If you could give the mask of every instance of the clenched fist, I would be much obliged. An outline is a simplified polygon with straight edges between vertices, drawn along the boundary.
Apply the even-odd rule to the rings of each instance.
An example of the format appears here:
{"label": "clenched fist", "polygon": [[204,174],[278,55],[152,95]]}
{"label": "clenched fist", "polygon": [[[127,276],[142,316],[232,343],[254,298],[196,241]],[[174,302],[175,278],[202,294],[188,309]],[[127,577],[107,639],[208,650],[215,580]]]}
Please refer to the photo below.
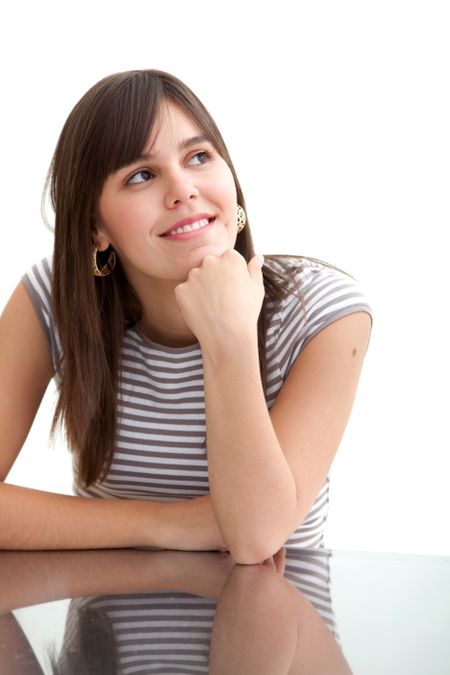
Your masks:
{"label": "clenched fist", "polygon": [[219,256],[208,255],[203,259],[202,264],[189,272],[187,280],[175,287],[175,297],[185,321],[202,346],[218,339],[224,340],[254,333],[264,298],[264,287],[261,267],[262,257],[257,255],[247,264],[243,256],[234,249],[229,249]]}

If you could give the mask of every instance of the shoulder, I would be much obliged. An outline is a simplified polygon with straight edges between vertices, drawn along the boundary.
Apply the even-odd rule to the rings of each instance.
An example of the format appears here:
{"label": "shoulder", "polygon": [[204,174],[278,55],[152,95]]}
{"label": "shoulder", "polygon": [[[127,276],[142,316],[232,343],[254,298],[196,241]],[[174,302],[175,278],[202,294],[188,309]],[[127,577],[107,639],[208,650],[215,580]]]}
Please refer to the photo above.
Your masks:
{"label": "shoulder", "polygon": [[346,282],[351,285],[358,286],[356,279],[346,272],[331,264],[317,259],[299,256],[265,256],[265,267],[269,269],[285,280],[292,290],[300,290],[304,291],[318,283],[327,280],[331,282],[335,281]]}
{"label": "shoulder", "polygon": [[270,292],[271,297],[276,299],[276,307],[270,299],[272,321],[279,340],[283,345],[283,351],[287,348],[292,359],[322,330],[335,321],[348,315],[360,312],[367,313],[372,320],[372,311],[369,301],[358,280],[342,270],[320,260],[303,257],[289,256],[266,256],[264,266],[274,272],[274,284],[283,291]]}
{"label": "shoulder", "polygon": [[52,357],[55,370],[60,354],[60,346],[58,332],[54,321],[52,299],[52,256],[48,256],[35,263],[22,277],[22,281],[46,336]]}
{"label": "shoulder", "polygon": [[51,292],[52,268],[52,262],[53,258],[51,255],[41,259],[23,274],[22,280],[34,303],[36,292],[41,299],[43,294],[48,298],[50,298]]}
{"label": "shoulder", "polygon": [[346,272],[328,263],[316,259],[297,256],[265,256],[265,267],[275,273],[276,285],[283,288],[281,307],[282,311],[297,305],[303,306],[304,310],[326,305],[331,302],[346,305],[361,305],[364,311],[372,312],[366,295],[363,290],[359,281]]}

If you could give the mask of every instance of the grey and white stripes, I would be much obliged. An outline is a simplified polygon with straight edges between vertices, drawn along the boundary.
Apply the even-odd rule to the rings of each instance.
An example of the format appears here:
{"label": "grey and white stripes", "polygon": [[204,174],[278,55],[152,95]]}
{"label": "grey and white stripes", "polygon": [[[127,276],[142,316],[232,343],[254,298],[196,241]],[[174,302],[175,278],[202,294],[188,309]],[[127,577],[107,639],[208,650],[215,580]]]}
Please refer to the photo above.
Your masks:
{"label": "grey and white stripes", "polygon": [[[192,498],[209,493],[206,441],[203,369],[200,344],[178,348],[155,344],[134,327],[126,332],[123,345],[122,366],[118,396],[118,439],[109,473],[104,481],[95,483],[87,489],[74,483],[75,494],[88,497],[145,499],[163,501],[173,501]],[[266,402],[270,410],[298,354],[315,335],[332,322],[354,312],[372,312],[358,285],[352,278],[322,264],[305,259],[298,261],[286,259],[282,262],[269,261],[279,272],[287,264],[295,265],[296,279],[302,290],[303,301],[290,294],[277,308],[273,307],[266,340],[267,376]],[[51,258],[46,258],[36,265],[22,278],[46,333],[54,364],[58,359],[60,346],[51,311]],[[311,548],[323,545],[323,532],[328,510],[328,480],[327,478],[307,517],[286,542],[286,546]]]}

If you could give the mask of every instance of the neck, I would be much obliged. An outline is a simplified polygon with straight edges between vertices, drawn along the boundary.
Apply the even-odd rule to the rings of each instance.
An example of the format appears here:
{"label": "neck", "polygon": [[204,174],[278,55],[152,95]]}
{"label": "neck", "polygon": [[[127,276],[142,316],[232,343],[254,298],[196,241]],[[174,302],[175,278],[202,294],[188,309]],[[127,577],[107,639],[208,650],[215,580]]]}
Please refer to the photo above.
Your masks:
{"label": "neck", "polygon": [[183,347],[195,344],[199,341],[189,328],[182,315],[176,300],[174,291],[179,282],[167,283],[158,285],[158,288],[146,289],[145,293],[138,293],[143,313],[139,328],[143,334],[156,343],[171,347]]}
{"label": "neck", "polygon": [[174,347],[181,347],[190,346],[198,342],[196,336],[190,331],[185,323],[182,319],[179,323],[173,321],[173,317],[165,321],[158,318],[158,324],[154,323],[145,314],[139,324],[139,329],[143,334],[154,342],[165,346]]}

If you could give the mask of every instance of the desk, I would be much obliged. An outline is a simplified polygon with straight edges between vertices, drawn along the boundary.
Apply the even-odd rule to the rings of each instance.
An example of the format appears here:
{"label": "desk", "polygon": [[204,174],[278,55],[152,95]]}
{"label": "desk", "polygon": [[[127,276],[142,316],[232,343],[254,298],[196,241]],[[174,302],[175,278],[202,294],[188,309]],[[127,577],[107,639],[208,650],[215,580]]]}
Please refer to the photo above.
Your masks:
{"label": "desk", "polygon": [[450,675],[450,558],[443,557],[341,552],[327,550],[283,549],[274,561],[252,566],[235,565],[225,553],[126,550],[43,552],[0,552],[0,675],[56,673],[100,675],[138,673],[193,675],[199,673],[218,675],[338,675],[342,673],[360,675]]}

